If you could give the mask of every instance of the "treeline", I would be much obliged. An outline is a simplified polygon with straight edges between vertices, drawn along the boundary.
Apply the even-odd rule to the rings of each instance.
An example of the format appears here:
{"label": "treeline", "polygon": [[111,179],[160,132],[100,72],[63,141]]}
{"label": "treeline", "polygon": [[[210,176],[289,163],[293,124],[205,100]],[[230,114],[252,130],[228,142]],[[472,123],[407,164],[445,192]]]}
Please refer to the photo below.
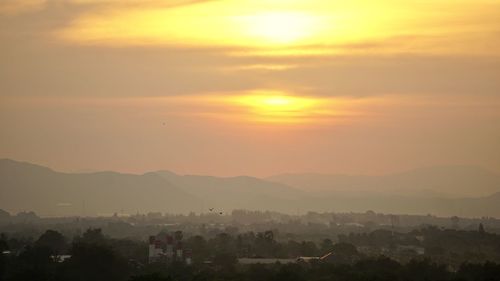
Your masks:
{"label": "treeline", "polygon": [[[417,253],[412,253],[410,249],[420,248],[425,251],[425,256],[434,260],[453,266],[457,266],[465,262],[479,262],[490,261],[500,263],[500,235],[486,232],[481,223],[477,231],[466,231],[447,229],[440,229],[434,226],[431,226],[405,233],[399,233],[386,230],[376,230],[369,233],[351,233],[348,235],[339,235],[339,241],[352,244],[359,248],[368,249],[373,253],[378,254],[382,254],[384,250],[398,256],[398,260],[408,257],[414,257]],[[405,249],[400,251],[397,249]]]}
{"label": "treeline", "polygon": [[[365,280],[424,280],[435,281],[444,280],[483,281],[500,280],[500,265],[490,262],[463,263],[457,267],[438,261],[423,257],[402,263],[385,256],[369,257],[357,251],[354,245],[344,242],[335,244],[330,240],[325,240],[318,245],[307,241],[295,241],[277,242],[272,231],[233,235],[222,233],[208,239],[202,236],[187,237],[184,242],[184,247],[192,250],[194,263],[188,266],[182,262],[147,264],[147,242],[124,239],[114,239],[104,236],[100,229],[89,229],[81,235],[70,240],[56,231],[49,230],[36,239],[22,239],[0,235],[0,280],[13,281],[23,280],[41,281],[45,280],[64,281],[146,281],[169,280],[173,281],[204,280],[262,280],[305,281],[344,280],[348,281]],[[319,256],[327,252],[333,252],[329,259],[321,261],[316,260],[291,264],[251,265],[238,264],[238,257],[289,258],[300,256]],[[387,238],[371,238],[382,241]],[[486,239],[483,232],[479,238]]]}
{"label": "treeline", "polygon": [[385,257],[361,260],[352,265],[342,264],[313,263],[309,264],[279,264],[267,265],[257,264],[246,266],[220,267],[189,267],[173,265],[152,273],[134,276],[129,280],[133,281],[242,281],[359,281],[468,281],[493,281],[500,280],[500,265],[491,263],[477,264],[465,264],[456,272],[451,272],[444,266],[433,263],[428,260],[414,261],[404,265]]}
{"label": "treeline", "polygon": [[144,260],[147,255],[147,245],[143,242],[127,240],[110,239],[104,236],[100,229],[89,229],[81,236],[75,237],[70,244],[65,237],[56,231],[48,230],[34,242],[29,239],[10,238],[3,234],[0,238],[0,276],[0,280],[28,280],[32,281],[43,280],[128,280],[133,273],[133,261],[138,257]]}
{"label": "treeline", "polygon": [[0,208],[0,226],[28,223],[48,226],[52,224],[70,223],[76,220],[80,223],[84,221],[90,223],[114,222],[118,221],[138,226],[169,224],[178,224],[182,225],[189,224],[221,224],[239,227],[248,226],[281,225],[289,230],[304,231],[308,228],[312,231],[319,230],[314,228],[334,230],[338,231],[344,229],[348,232],[352,229],[361,228],[357,232],[382,228],[389,228],[401,230],[418,229],[425,225],[434,225],[440,227],[467,230],[475,230],[481,223],[489,232],[500,233],[500,219],[489,217],[476,218],[440,217],[429,215],[386,214],[369,211],[357,213],[313,212],[297,215],[268,211],[233,210],[229,212],[221,212],[212,208],[200,213],[178,214],[155,212],[139,213],[123,216],[117,213],[111,216],[101,217],[40,217],[32,211],[12,214]]}

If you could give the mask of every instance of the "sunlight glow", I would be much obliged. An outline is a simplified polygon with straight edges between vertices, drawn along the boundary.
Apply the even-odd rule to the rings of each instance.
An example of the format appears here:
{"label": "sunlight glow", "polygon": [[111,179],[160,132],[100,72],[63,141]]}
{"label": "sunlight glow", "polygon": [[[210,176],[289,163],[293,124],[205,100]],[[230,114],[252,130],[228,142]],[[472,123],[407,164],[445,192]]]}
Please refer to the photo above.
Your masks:
{"label": "sunlight glow", "polygon": [[320,107],[325,105],[328,103],[317,98],[294,96],[285,92],[273,91],[255,91],[246,95],[230,98],[230,103],[243,109],[242,110],[247,112],[247,119],[260,122],[285,123],[302,123],[312,119],[320,114]]}
{"label": "sunlight glow", "polygon": [[314,17],[314,16],[296,12],[266,12],[249,16],[239,17],[236,21],[242,23],[243,29],[248,35],[259,39],[259,40],[273,44],[287,44],[299,41],[307,37],[311,37],[314,33],[318,31],[318,22]]}
{"label": "sunlight glow", "polygon": [[[406,53],[410,51],[430,53],[471,52],[495,52],[487,46],[496,46],[498,41],[492,32],[498,29],[498,13],[494,7],[500,6],[500,0],[477,0],[496,4],[490,8],[486,5],[476,5],[477,1],[460,1],[460,6],[451,0],[434,0],[430,6],[419,0],[401,1],[374,1],[364,0],[342,1],[314,0],[240,0],[236,1],[220,0],[214,1],[180,1],[155,5],[150,3],[129,5],[103,5],[99,12],[82,13],[68,24],[55,32],[55,36],[67,42],[95,45],[122,46],[143,46],[212,47],[227,47],[228,53],[237,54],[282,55],[280,56],[311,54],[317,55],[345,53],[364,54],[368,52],[385,53]],[[477,38],[489,38],[489,45]],[[458,18],[462,24],[456,25]]]}

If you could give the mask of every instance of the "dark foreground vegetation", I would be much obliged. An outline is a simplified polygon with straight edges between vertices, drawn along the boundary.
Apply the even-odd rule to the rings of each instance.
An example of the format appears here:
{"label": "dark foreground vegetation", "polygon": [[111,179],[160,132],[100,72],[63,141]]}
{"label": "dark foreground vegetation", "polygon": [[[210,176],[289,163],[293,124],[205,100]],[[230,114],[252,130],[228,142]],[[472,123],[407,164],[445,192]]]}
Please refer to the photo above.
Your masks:
{"label": "dark foreground vegetation", "polygon": [[[185,237],[184,246],[192,250],[192,264],[188,265],[183,261],[148,263],[148,246],[147,241],[110,238],[104,235],[100,229],[90,229],[71,239],[54,230],[48,230],[37,238],[2,234],[0,238],[0,280],[25,281],[59,280],[63,281],[112,281],[221,280],[281,280],[286,281],[343,280],[347,281],[366,280],[424,280],[435,281],[444,280],[485,281],[500,280],[500,236],[487,233],[482,229],[471,231],[441,230],[433,227],[421,230],[418,236],[427,237],[423,246],[425,253],[418,253],[411,244],[415,233],[400,234],[381,231],[364,234],[341,236],[335,244],[328,238],[319,243],[308,241],[277,241],[272,231],[231,234],[222,232],[210,237],[196,235]],[[238,262],[239,257],[275,258],[318,257],[331,252],[327,259],[297,260],[290,263],[244,264]],[[379,252],[370,252],[365,249],[379,249]],[[402,243],[408,246],[401,248]]]}

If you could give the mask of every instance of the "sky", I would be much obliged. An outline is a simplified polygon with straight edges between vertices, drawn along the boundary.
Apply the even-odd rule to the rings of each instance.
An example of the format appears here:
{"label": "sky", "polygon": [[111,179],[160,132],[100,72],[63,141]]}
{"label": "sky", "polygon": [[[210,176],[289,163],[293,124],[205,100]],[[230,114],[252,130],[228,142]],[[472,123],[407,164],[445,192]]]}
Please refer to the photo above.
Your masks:
{"label": "sky", "polygon": [[136,173],[164,169],[184,174],[237,175],[267,176],[287,172],[381,174],[434,165],[477,165],[500,173],[500,4],[500,0],[406,0],[402,1],[254,0],[172,0],[1,0],[0,5],[0,157],[37,163],[63,171],[86,171],[111,170]]}

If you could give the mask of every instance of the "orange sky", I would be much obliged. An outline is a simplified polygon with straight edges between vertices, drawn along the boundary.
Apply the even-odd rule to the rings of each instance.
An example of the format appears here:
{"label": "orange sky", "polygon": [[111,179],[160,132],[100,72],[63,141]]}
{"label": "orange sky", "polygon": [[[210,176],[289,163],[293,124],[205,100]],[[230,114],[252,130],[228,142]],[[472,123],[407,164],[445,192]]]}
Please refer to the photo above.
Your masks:
{"label": "orange sky", "polygon": [[35,162],[66,171],[87,170],[115,170],[131,172],[166,169],[182,173],[224,175],[268,175],[284,172],[309,172],[378,174],[431,165],[456,164],[479,165],[500,172],[500,21],[500,0],[375,1],[363,0],[333,2],[324,0],[294,1],[207,1],[29,0],[23,1],[3,0],[0,6],[0,157]]}

